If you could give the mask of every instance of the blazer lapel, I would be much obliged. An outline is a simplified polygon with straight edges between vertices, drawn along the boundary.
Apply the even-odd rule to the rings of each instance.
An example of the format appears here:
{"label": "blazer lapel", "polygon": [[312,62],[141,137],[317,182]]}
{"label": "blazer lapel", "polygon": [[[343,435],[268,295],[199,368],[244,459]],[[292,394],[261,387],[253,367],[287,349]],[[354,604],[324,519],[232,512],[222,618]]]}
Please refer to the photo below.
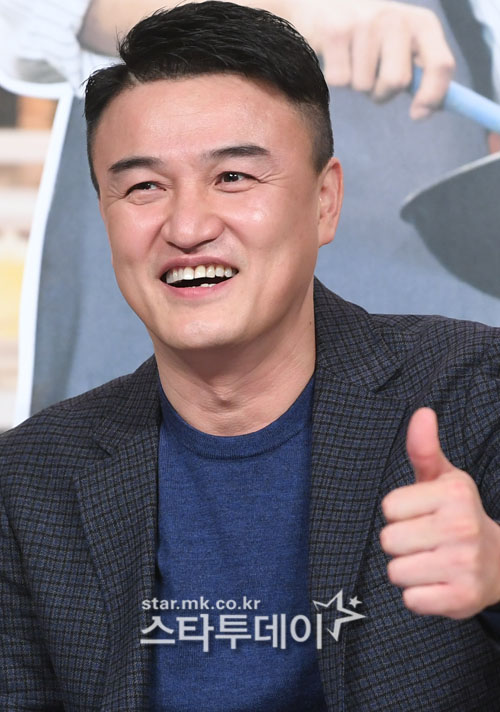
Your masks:
{"label": "blazer lapel", "polygon": [[[313,415],[309,550],[310,597],[312,601],[328,603],[339,591],[343,591],[343,605],[348,606],[349,598],[357,596],[356,581],[368,537],[378,537],[378,531],[373,531],[373,521],[381,499],[379,490],[386,461],[406,413],[406,403],[376,393],[378,388],[393,374],[397,365],[385,346],[377,342],[367,322],[368,315],[327,292],[320,284],[315,285],[317,355]],[[320,609],[323,616],[323,646],[318,655],[321,675],[330,710],[344,710],[343,675],[346,637],[349,633],[349,625],[341,627],[338,643],[326,630],[334,630],[335,620],[343,616],[335,603],[328,609]],[[370,616],[370,611],[358,609],[363,615]],[[352,625],[363,625],[363,620],[358,620]],[[313,614],[317,613],[314,603],[311,608]]]}
{"label": "blazer lapel", "polygon": [[147,627],[148,622],[141,606],[142,600],[153,597],[157,507],[157,455],[160,412],[157,390],[158,384],[155,364],[151,359],[129,378],[129,387],[119,391],[124,400],[110,400],[109,409],[95,428],[95,438],[101,448],[100,459],[75,478],[83,526],[94,561],[107,611],[110,643],[108,674],[102,706],[103,710],[114,709],[141,710],[147,707],[149,659],[149,648],[140,645],[140,629]]}

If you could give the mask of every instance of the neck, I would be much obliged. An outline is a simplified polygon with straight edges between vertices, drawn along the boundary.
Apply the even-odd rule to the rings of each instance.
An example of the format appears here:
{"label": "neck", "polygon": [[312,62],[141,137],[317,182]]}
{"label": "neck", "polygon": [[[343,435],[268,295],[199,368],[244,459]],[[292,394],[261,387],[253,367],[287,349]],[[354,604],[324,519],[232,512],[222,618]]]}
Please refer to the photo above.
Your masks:
{"label": "neck", "polygon": [[161,383],[166,396],[174,408],[184,420],[197,429],[209,434],[231,436],[254,432],[273,422],[289,408],[305,387],[313,374],[315,365],[315,338],[313,309],[311,303],[311,313],[303,326],[285,335],[277,333],[257,343],[212,349],[201,352],[179,353],[159,347],[155,348]]}

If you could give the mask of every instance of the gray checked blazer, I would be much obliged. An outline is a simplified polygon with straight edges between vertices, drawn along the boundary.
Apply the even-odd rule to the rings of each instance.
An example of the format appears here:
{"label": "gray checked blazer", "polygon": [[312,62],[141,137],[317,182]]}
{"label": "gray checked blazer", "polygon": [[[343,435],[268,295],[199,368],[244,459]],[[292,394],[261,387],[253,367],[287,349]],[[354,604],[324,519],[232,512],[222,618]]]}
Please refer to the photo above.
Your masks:
{"label": "gray checked blazer", "polygon": [[[327,601],[340,590],[363,601],[357,610],[367,617],[342,626],[338,643],[327,634],[317,655],[329,712],[500,711],[500,651],[478,617],[462,621],[414,615],[403,606],[400,591],[387,580],[386,559],[378,543],[383,522],[379,503],[388,491],[414,480],[405,452],[405,431],[410,414],[422,404],[438,411],[442,445],[450,460],[476,478],[488,514],[500,521],[500,331],[480,325],[434,317],[370,315],[315,283],[317,355],[313,417],[312,480],[310,498],[310,600]],[[140,601],[153,596],[155,557],[157,454],[160,415],[156,366],[152,358],[132,374],[41,412],[0,439],[1,530],[0,569],[0,710],[20,710],[130,712],[147,710],[151,647],[140,645],[140,629],[150,625]],[[325,625],[331,628],[338,613],[325,612]]]}

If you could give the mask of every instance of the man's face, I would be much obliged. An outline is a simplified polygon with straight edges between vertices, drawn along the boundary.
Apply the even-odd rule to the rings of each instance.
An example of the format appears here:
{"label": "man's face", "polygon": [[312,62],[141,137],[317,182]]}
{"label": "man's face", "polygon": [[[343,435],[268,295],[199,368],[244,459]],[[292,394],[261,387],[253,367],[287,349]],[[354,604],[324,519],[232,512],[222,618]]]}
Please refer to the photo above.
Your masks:
{"label": "man's face", "polygon": [[340,207],[342,183],[339,163],[333,158],[319,176],[313,167],[311,129],[297,109],[275,89],[239,76],[213,74],[178,80],[164,80],[138,85],[119,94],[106,109],[97,128],[93,150],[95,170],[100,189],[100,207],[108,231],[117,281],[128,303],[146,324],[156,349],[192,350],[270,342],[285,335],[292,339],[311,321],[312,279],[318,247],[332,240]]}

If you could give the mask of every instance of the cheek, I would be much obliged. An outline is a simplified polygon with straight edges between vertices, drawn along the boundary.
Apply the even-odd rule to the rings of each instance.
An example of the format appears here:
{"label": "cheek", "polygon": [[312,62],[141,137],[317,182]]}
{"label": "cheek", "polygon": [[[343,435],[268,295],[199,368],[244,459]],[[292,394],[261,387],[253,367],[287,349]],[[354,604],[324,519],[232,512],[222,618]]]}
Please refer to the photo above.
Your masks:
{"label": "cheek", "polygon": [[161,224],[157,216],[151,211],[145,210],[141,212],[136,210],[114,216],[107,223],[108,235],[114,263],[119,262],[131,263],[142,258],[151,251],[155,237],[161,228]]}
{"label": "cheek", "polygon": [[278,243],[286,234],[288,242],[295,239],[300,239],[304,233],[309,234],[317,228],[317,209],[312,197],[296,190],[289,190],[276,187],[272,189],[266,200],[248,206],[247,217],[248,222],[260,229],[256,236],[262,235],[263,244],[269,244],[269,238],[275,238]]}
{"label": "cheek", "polygon": [[288,219],[288,211],[284,210],[282,205],[265,204],[261,201],[255,204],[247,203],[246,205],[232,206],[232,209],[226,210],[223,216],[223,220],[228,229],[244,247],[246,257],[250,263],[254,259],[275,259],[282,249],[284,240],[291,230],[292,224]]}
{"label": "cheek", "polygon": [[258,244],[265,228],[269,221],[269,216],[273,214],[268,205],[262,199],[243,193],[240,195],[224,196],[224,200],[220,200],[212,206],[213,212],[217,214],[227,228],[233,233],[246,240],[251,239],[253,244]]}

